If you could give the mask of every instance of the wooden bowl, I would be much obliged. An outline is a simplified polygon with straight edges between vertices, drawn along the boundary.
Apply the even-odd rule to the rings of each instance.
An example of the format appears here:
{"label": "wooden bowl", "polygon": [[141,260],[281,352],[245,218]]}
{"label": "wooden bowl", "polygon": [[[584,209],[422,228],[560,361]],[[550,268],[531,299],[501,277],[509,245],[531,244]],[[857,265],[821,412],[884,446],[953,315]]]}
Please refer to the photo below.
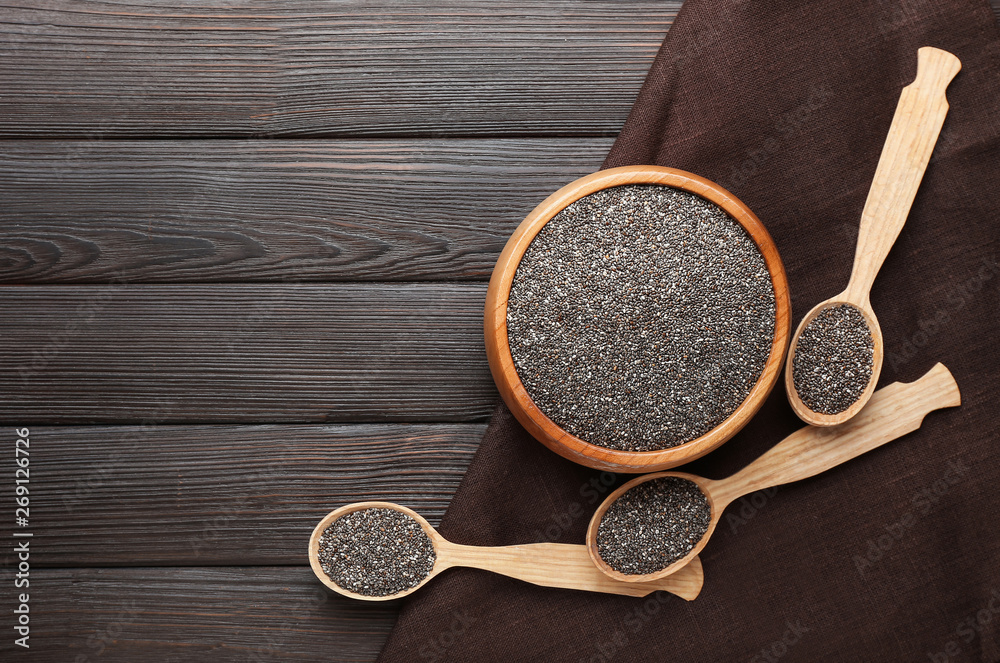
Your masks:
{"label": "wooden bowl", "polygon": [[[574,181],[551,195],[533,210],[518,227],[502,251],[492,275],[486,298],[484,326],[486,351],[491,371],[504,402],[529,433],[553,451],[573,461],[593,468],[615,472],[642,473],[672,468],[695,459],[713,450],[736,434],[758,410],[778,380],[790,337],[790,303],[786,274],[772,239],[758,218],[737,198],[715,183],[685,171],[657,166],[627,166],[598,172]],[[515,369],[507,336],[507,301],[516,270],[530,243],[546,223],[569,204],[598,190],[628,184],[662,185],[691,192],[721,207],[746,230],[761,252],[770,275],[775,295],[775,328],[770,354],[760,377],[743,402],[727,419],[701,437],[668,449],[640,452],[614,450],[592,444],[565,431],[545,415],[530,398]]]}

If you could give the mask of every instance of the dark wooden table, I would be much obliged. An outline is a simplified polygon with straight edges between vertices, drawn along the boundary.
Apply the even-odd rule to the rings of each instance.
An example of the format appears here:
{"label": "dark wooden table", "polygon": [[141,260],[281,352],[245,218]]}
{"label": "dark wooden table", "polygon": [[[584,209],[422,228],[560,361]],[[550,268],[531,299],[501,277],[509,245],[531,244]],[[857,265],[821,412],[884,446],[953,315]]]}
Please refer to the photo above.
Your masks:
{"label": "dark wooden table", "polygon": [[520,3],[212,0],[188,4],[172,0],[31,0],[0,7],[0,410],[8,452],[1,487],[3,540],[13,541],[15,428],[30,427],[30,523],[20,532],[30,532],[30,651],[13,646],[16,558],[12,545],[3,544],[3,661],[372,661],[392,626],[398,604],[359,604],[321,591],[306,562],[309,531],[326,512],[347,502],[384,498],[414,507],[436,524],[470,460],[496,397],[483,352],[481,313],[489,272],[508,235],[531,208],[557,187],[599,167],[681,2],[533,0]]}

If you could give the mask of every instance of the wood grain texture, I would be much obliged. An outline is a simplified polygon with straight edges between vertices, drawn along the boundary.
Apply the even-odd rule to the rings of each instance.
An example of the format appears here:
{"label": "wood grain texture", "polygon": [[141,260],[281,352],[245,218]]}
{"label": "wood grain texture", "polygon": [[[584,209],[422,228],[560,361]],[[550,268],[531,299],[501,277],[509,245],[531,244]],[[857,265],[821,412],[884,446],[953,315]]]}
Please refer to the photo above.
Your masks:
{"label": "wood grain texture", "polygon": [[808,426],[793,433],[742,470],[731,477],[710,482],[712,497],[721,509],[739,497],[760,490],[809,478],[853,459],[919,428],[927,415],[935,410],[961,406],[961,395],[959,387],[951,373],[943,364],[937,363],[918,380],[908,383],[895,382],[875,392],[867,407],[852,420],[833,427]]}
{"label": "wood grain texture", "polygon": [[484,353],[482,323],[485,284],[442,284],[238,285],[202,285],[8,286],[0,299],[0,382],[1,420],[19,426],[37,423],[281,423],[377,421],[483,421],[498,398]]}
{"label": "wood grain texture", "polygon": [[125,5],[104,0],[18,0],[0,11],[0,136],[297,136],[558,135],[611,135],[618,132],[681,1],[652,3],[635,0],[523,0],[515,2],[424,0],[405,4],[391,0],[353,0],[332,5],[314,0],[273,3],[262,0],[220,0],[194,4],[168,0],[138,0]]}
{"label": "wood grain texture", "polygon": [[[301,556],[309,529],[330,507],[357,499],[388,499],[408,504],[437,523],[480,437],[496,395],[483,358],[481,320],[485,288],[477,284],[412,285],[409,281],[484,281],[511,230],[538,201],[570,179],[596,169],[622,123],[680,2],[538,0],[510,3],[419,0],[415,3],[230,0],[184,3],[173,0],[19,0],[0,11],[0,282],[7,283],[0,298],[0,421],[33,428],[33,476],[32,661],[122,662],[374,660],[395,620],[398,603],[364,604],[323,592]],[[399,285],[292,286],[289,281],[391,281]],[[138,426],[37,427],[36,423],[144,422]],[[455,424],[303,424],[303,422],[462,421]],[[17,658],[9,637],[0,642],[0,660]],[[294,141],[177,140],[284,137]],[[183,423],[290,422],[248,426]],[[44,568],[71,564],[130,568]],[[9,546],[0,556],[5,572],[12,562]]]}
{"label": "wood grain texture", "polygon": [[857,247],[850,284],[844,294],[861,308],[870,308],[869,294],[875,278],[904,225],[926,170],[949,109],[945,90],[961,69],[961,61],[949,52],[931,47],[919,48],[916,79],[903,89],[878,164],[861,217]]}
{"label": "wood grain texture", "polygon": [[612,140],[588,139],[416,140],[396,141],[6,141],[0,155],[0,283],[168,282],[430,280],[487,280],[503,245],[516,226],[535,205],[566,182],[599,168]]}
{"label": "wood grain texture", "polygon": [[[427,425],[387,425],[141,426],[31,427],[31,517],[33,544],[32,567],[195,565],[307,565],[306,546],[313,528],[332,509],[360,499],[393,501],[413,508],[434,524],[439,522],[485,430],[485,424]],[[10,545],[0,551],[3,568],[17,564]],[[13,481],[0,485],[0,499],[13,504]]]}
{"label": "wood grain texture", "polygon": [[[367,662],[375,659],[395,620],[398,604],[367,604],[335,595],[321,586],[307,566],[297,567],[265,567],[31,570],[31,650],[25,660],[115,663],[211,661],[215,663],[287,661],[306,662]],[[0,658],[15,660],[25,652],[14,646],[11,637],[0,642]]]}

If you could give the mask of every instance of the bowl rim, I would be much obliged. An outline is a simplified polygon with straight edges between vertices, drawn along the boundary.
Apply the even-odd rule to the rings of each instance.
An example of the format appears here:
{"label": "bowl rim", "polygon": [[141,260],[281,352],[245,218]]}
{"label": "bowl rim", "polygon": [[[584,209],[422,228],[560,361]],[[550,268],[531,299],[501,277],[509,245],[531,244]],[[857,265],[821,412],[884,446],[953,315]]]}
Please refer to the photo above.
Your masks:
{"label": "bowl rim", "polygon": [[[757,216],[743,203],[723,187],[695,174],[664,166],[640,165],[602,170],[573,181],[552,194],[527,215],[507,242],[493,270],[487,293],[484,317],[485,344],[491,373],[502,398],[515,417],[530,434],[551,450],[573,461],[592,468],[615,472],[635,473],[667,470],[705,455],[725,442],[743,428],[760,408],[776,384],[783,368],[791,331],[791,307],[786,273],[773,240]],[[666,449],[640,452],[615,450],[592,444],[565,431],[545,415],[529,396],[515,369],[508,341],[506,319],[507,301],[515,272],[530,243],[548,221],[569,204],[599,190],[629,184],[648,184],[672,187],[688,191],[720,206],[747,231],[763,256],[770,275],[775,297],[775,331],[770,353],[760,376],[742,403],[719,425],[694,440]]]}

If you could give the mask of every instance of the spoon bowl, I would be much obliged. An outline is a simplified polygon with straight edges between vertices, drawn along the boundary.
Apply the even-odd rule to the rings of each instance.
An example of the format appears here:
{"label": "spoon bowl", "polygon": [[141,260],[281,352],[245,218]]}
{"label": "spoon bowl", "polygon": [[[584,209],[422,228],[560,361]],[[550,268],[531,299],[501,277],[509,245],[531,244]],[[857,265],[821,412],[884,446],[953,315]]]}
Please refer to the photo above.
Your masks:
{"label": "spoon bowl", "polygon": [[[952,375],[944,365],[936,364],[926,375],[913,383],[893,383],[875,393],[868,407],[854,419],[835,427],[806,426],[786,438],[738,473],[724,479],[712,480],[682,472],[662,472],[636,478],[611,493],[599,507],[590,521],[587,533],[587,549],[595,565],[610,578],[623,582],[648,582],[668,577],[680,571],[703,550],[719,522],[726,507],[735,500],[749,493],[811,477],[863,454],[920,427],[924,417],[933,410],[961,405],[960,391]],[[647,574],[625,574],[609,566],[600,556],[597,541],[600,523],[611,504],[627,491],[642,483],[663,477],[677,477],[694,482],[707,499],[710,509],[710,521],[707,531],[687,554],[659,571]]]}
{"label": "spoon bowl", "polygon": [[[542,586],[580,590],[639,597],[658,590],[670,592],[686,600],[692,600],[698,596],[703,584],[703,572],[700,561],[695,559],[685,568],[674,575],[647,583],[622,582],[608,577],[595,568],[584,545],[545,543],[492,547],[469,546],[452,543],[439,534],[423,517],[409,508],[390,502],[369,501],[350,504],[332,511],[319,522],[312,532],[308,547],[310,565],[317,578],[328,588],[346,597],[368,601],[384,601],[402,598],[425,586],[432,578],[452,567],[466,567],[483,569]],[[372,596],[357,593],[339,586],[323,570],[319,560],[319,539],[328,527],[344,515],[369,508],[392,509],[413,518],[432,541],[436,557],[432,570],[418,584],[392,595]]]}
{"label": "spoon bowl", "polygon": [[[833,426],[844,422],[855,416],[869,401],[879,380],[884,354],[883,337],[879,323],[867,299],[860,304],[847,300],[849,293],[845,292],[816,305],[805,315],[796,330],[789,350],[785,373],[785,387],[791,406],[798,416],[808,423],[817,426]],[[803,402],[794,384],[793,364],[799,340],[803,331],[818,315],[831,308],[845,304],[852,306],[861,313],[864,318],[873,341],[872,372],[866,388],[855,402],[845,410],[832,414],[816,412]]]}
{"label": "spoon bowl", "polygon": [[[880,374],[884,353],[882,333],[868,297],[874,280],[905,222],[928,164],[949,107],[945,93],[946,88],[962,67],[959,59],[950,53],[933,47],[923,47],[918,50],[917,72],[914,81],[903,89],[885,142],[862,214],[850,282],[843,292],[817,305],[803,318],[794,334],[785,365],[785,386],[793,410],[804,421],[815,426],[833,426],[843,423],[859,413],[872,396]],[[843,411],[830,414],[815,412],[803,402],[794,384],[793,368],[799,338],[807,325],[821,312],[837,304],[849,304],[860,311],[868,324],[874,344],[872,372],[868,384],[858,399]]]}
{"label": "spoon bowl", "polygon": [[[442,542],[446,542],[430,524],[420,514],[404,506],[388,502],[369,501],[349,504],[332,511],[320,521],[314,529],[309,541],[309,559],[313,572],[325,586],[349,598],[371,601],[383,601],[401,598],[418,590],[447,567],[442,564],[439,552]],[[372,508],[392,509],[408,516],[415,520],[432,542],[437,558],[429,574],[418,584],[395,594],[384,596],[371,596],[357,593],[339,586],[323,571],[319,558],[319,540],[322,534],[338,519],[351,513]]]}
{"label": "spoon bowl", "polygon": [[[587,548],[593,561],[600,570],[610,578],[623,582],[640,582],[669,576],[683,568],[704,548],[715,529],[727,504],[721,504],[718,497],[712,490],[712,481],[703,477],[683,472],[665,471],[637,477],[624,484],[610,494],[599,507],[589,523],[587,535]],[[688,554],[656,573],[639,575],[627,574],[615,569],[605,562],[598,552],[597,537],[600,523],[610,506],[625,493],[640,484],[666,477],[674,477],[688,480],[696,484],[708,502],[710,510],[710,521],[708,529],[696,545]]]}

